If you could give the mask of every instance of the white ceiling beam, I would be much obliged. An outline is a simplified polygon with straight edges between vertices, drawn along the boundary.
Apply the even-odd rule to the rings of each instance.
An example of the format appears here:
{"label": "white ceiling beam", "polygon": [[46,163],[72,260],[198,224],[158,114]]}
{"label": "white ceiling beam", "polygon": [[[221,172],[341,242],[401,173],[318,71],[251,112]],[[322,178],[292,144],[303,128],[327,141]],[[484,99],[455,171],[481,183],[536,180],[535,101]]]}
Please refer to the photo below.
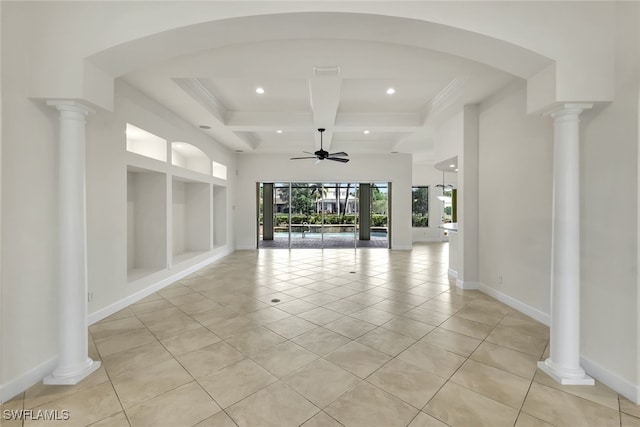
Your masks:
{"label": "white ceiling beam", "polygon": [[[338,75],[334,76],[327,76],[313,77],[309,81],[310,104],[313,117],[314,129],[323,128],[327,129],[323,136],[324,145],[324,149],[328,151],[330,150],[333,133],[333,128],[335,123],[340,100],[342,80]],[[320,148],[320,133],[316,132],[315,139],[317,148]]]}
{"label": "white ceiling beam", "polygon": [[314,124],[312,113],[271,112],[242,112],[232,111],[227,113],[226,125],[228,129],[235,131],[275,131],[279,129],[285,131],[290,131],[312,132]]}
{"label": "white ceiling beam", "polygon": [[410,131],[416,131],[423,127],[422,113],[340,113],[336,119],[336,129],[345,130],[361,131],[365,129],[378,129],[382,128],[399,129],[406,129]]}
{"label": "white ceiling beam", "polygon": [[[242,112],[228,111],[226,125],[228,129],[235,131],[252,132],[259,132],[263,131],[270,132],[280,129],[286,132],[308,132],[315,131],[316,124],[313,116],[309,113],[248,112]],[[376,132],[412,132],[421,131],[424,126],[421,113],[339,113],[332,130],[336,132],[360,132],[366,129]],[[323,140],[327,141],[326,132]]]}

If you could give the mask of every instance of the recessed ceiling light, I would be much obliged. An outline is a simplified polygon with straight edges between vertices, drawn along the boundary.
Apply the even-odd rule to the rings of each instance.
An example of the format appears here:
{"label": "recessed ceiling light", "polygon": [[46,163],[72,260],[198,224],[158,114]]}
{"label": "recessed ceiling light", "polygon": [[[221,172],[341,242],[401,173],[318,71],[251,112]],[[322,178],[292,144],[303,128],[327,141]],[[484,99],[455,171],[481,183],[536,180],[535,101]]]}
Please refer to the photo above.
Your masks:
{"label": "recessed ceiling light", "polygon": [[206,130],[211,129],[211,126],[205,125],[200,125],[199,128]]}
{"label": "recessed ceiling light", "polygon": [[449,167],[451,168],[455,168],[456,165],[454,164],[450,164]]}
{"label": "recessed ceiling light", "polygon": [[276,131],[278,134],[282,134],[284,132],[282,130],[278,130]]}
{"label": "recessed ceiling light", "polygon": [[260,94],[264,94],[265,92],[265,91],[262,87],[258,87],[257,89],[256,87],[256,93]]}
{"label": "recessed ceiling light", "polygon": [[458,172],[459,169],[457,168],[456,167],[455,172]]}
{"label": "recessed ceiling light", "polygon": [[368,134],[371,132],[368,130],[364,130],[363,134],[364,132],[364,134]]}
{"label": "recessed ceiling light", "polygon": [[396,151],[392,151],[391,154],[397,154],[400,152]]}
{"label": "recessed ceiling light", "polygon": [[396,90],[393,88],[391,87],[387,89],[386,92],[388,95],[392,95],[395,94]]}
{"label": "recessed ceiling light", "polygon": [[244,152],[242,151],[244,150],[235,150],[235,152],[240,153]]}

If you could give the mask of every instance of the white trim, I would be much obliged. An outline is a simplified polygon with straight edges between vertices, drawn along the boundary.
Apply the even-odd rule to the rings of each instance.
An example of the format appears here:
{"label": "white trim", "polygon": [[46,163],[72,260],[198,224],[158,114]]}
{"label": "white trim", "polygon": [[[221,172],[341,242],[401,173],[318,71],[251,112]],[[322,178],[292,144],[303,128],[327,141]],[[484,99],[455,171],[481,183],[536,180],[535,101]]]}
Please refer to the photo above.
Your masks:
{"label": "white trim", "polygon": [[[580,363],[587,373],[594,378],[627,398],[636,404],[640,404],[640,385],[636,385],[614,373],[585,356],[580,356]],[[514,298],[492,288],[481,282],[478,289],[482,292],[498,300],[548,326],[550,325],[550,315],[526,304]]]}
{"label": "white trim", "polygon": [[550,315],[540,310],[522,302],[487,285],[483,283],[479,283],[478,289],[484,293],[511,307],[540,322],[547,326],[550,326]]}
{"label": "white trim", "polygon": [[444,239],[440,237],[421,237],[417,236],[412,239],[413,244],[414,243],[418,243],[437,242],[444,242],[448,241],[448,239]]}
{"label": "white trim", "polygon": [[392,244],[391,250],[411,250],[413,249],[412,245],[396,245]]}
{"label": "white trim", "polygon": [[0,385],[0,402],[6,402],[41,381],[44,377],[48,375],[56,368],[58,360],[58,356],[54,356],[39,365],[11,380],[4,384]]}
{"label": "white trim", "polygon": [[595,385],[595,380],[591,376],[587,375],[581,367],[566,370],[564,369],[560,369],[551,361],[551,357],[545,360],[537,362],[537,368],[541,370],[561,385],[586,385],[591,386]]}
{"label": "white trim", "polygon": [[[89,325],[97,322],[141,299],[204,267],[209,264],[226,256],[233,252],[232,248],[224,251],[173,274],[141,290],[89,315],[88,320]],[[4,384],[0,384],[0,402],[5,402],[43,380],[48,375],[56,368],[58,360],[58,356],[54,356],[32,369],[20,375],[16,378]]]}
{"label": "white trim", "polygon": [[[461,289],[466,290],[474,290],[479,289],[480,282],[469,281],[465,281],[458,279],[456,279],[456,286]],[[457,278],[457,273],[456,276]]]}
{"label": "white trim", "polygon": [[448,270],[448,276],[452,278],[457,279],[458,275],[457,271],[450,268]]}
{"label": "white trim", "polygon": [[580,356],[580,362],[583,368],[592,376],[600,382],[637,404],[640,404],[640,385],[636,385],[605,368],[594,361],[585,356]]}
{"label": "white trim", "polygon": [[236,250],[241,251],[245,251],[249,250],[253,251],[257,250],[257,248],[254,244],[254,246],[247,246],[241,245],[237,247],[236,246]]}
{"label": "white trim", "polygon": [[196,271],[232,253],[233,249],[229,249],[222,252],[175,273],[145,288],[93,313],[88,316],[88,324],[91,325],[144,298],[183,278]]}

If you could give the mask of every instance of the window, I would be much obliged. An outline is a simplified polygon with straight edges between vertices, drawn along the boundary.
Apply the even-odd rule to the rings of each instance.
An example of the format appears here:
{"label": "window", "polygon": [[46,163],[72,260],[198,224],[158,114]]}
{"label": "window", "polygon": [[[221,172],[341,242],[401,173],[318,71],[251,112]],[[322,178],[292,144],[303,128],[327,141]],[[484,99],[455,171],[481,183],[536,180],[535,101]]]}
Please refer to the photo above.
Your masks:
{"label": "window", "polygon": [[453,192],[451,188],[448,188],[443,191],[443,196],[442,200],[443,204],[443,213],[442,222],[447,223],[456,222],[453,219],[453,207],[452,200]]}
{"label": "window", "polygon": [[412,189],[412,227],[428,227],[429,187],[427,186],[414,186]]}

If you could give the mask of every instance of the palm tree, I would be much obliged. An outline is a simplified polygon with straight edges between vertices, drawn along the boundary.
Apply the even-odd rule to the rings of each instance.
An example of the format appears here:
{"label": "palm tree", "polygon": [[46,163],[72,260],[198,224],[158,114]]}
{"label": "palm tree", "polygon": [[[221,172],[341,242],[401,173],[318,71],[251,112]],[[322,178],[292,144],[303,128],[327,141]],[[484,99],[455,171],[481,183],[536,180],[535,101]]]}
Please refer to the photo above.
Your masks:
{"label": "palm tree", "polygon": [[[343,209],[342,210],[341,220],[344,221],[345,216],[347,209],[348,202],[349,196],[349,192],[351,184],[352,183],[347,183],[346,192]],[[338,198],[340,197],[338,196],[337,196]]]}
{"label": "palm tree", "polygon": [[318,207],[318,201],[323,199],[327,197],[328,189],[321,184],[311,184],[309,188],[310,188],[311,192],[310,195],[315,199],[316,209],[316,213],[317,213],[322,209]]}

